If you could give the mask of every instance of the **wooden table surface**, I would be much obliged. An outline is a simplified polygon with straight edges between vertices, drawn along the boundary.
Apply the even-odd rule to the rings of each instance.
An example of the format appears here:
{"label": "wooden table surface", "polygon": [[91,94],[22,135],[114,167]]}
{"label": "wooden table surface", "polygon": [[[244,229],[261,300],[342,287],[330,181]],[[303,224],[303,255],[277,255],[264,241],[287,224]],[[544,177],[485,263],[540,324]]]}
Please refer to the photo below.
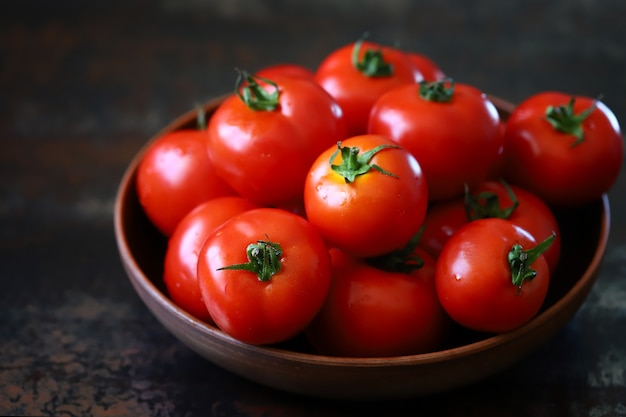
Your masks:
{"label": "wooden table surface", "polygon": [[597,282],[589,298],[569,324],[535,354],[505,372],[470,387],[425,398],[367,403],[316,400],[274,391],[239,378],[206,361],[178,342],[155,320],[133,290],[121,266],[113,235],[112,212],[117,185],[127,164],[144,143],[164,125],[199,102],[232,90],[236,67],[252,70],[287,60],[314,68],[327,53],[369,32],[374,39],[428,55],[455,79],[516,103],[544,89],[596,97],[601,94],[605,103],[626,123],[626,2],[619,0],[570,0],[502,2],[497,0],[412,2],[399,0],[343,1],[226,1],[172,0],[46,1],[24,0],[0,5],[0,353],[0,415],[59,416],[406,416],[626,416],[626,177],[623,172],[609,195],[612,209],[612,230],[608,250]]}

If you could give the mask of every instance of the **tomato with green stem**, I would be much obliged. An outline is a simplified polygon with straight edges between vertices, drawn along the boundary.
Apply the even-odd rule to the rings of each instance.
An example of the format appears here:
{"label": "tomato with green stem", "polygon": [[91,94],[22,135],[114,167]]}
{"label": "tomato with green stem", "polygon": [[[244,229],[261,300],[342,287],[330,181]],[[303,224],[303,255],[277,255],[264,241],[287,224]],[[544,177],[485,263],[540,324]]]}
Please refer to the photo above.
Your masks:
{"label": "tomato with green stem", "polygon": [[337,49],[324,58],[315,72],[314,79],[318,83],[335,98],[345,112],[348,125],[348,136],[365,135],[370,111],[375,101],[384,93],[395,87],[405,84],[414,84],[421,81],[424,77],[412,63],[403,51],[363,39]]}
{"label": "tomato with green stem", "polygon": [[500,119],[496,108],[484,93],[472,86],[446,80],[401,86],[390,91],[379,98],[372,108],[369,118],[368,133],[383,135],[388,137],[412,153],[421,165],[428,183],[429,197],[433,201],[462,196],[466,183],[473,187],[487,178],[502,146],[503,137],[500,133]]}
{"label": "tomato with green stem", "polygon": [[527,232],[507,219],[491,218],[469,222],[452,235],[443,248],[437,260],[435,278],[438,297],[444,309],[453,320],[464,327],[481,332],[502,333],[516,329],[531,320],[540,310],[546,297],[550,281],[550,271],[543,254],[553,241],[554,234],[539,243]]}
{"label": "tomato with green stem", "polygon": [[599,197],[609,190],[619,175],[623,158],[623,140],[620,127],[614,114],[602,101],[583,96],[569,95],[559,92],[548,91],[536,94],[526,99],[515,108],[506,122],[503,161],[503,175],[507,180],[532,192],[550,204],[561,206],[581,205]]}
{"label": "tomato with green stem", "polygon": [[303,331],[320,309],[328,293],[332,272],[328,249],[318,231],[308,222],[298,215],[274,208],[260,208],[245,212],[232,218],[217,228],[206,240],[199,254],[198,267],[198,282],[202,296],[213,319],[219,328],[232,337],[244,342],[254,344],[272,344],[288,340]]}
{"label": "tomato with green stem", "polygon": [[346,137],[347,128],[341,108],[331,96],[313,81],[289,76],[276,77],[272,80],[241,73],[236,85],[236,93],[223,101],[209,120],[206,147],[217,172],[238,194],[259,205],[268,206],[289,205],[301,200],[304,181],[310,164],[327,147]]}
{"label": "tomato with green stem", "polygon": [[204,242],[211,232],[227,220],[236,215],[257,207],[249,201],[238,196],[226,196],[215,198],[202,203],[192,210],[181,220],[168,241],[164,262],[163,280],[168,294],[173,301],[184,310],[197,318],[211,323],[213,322],[202,297],[198,283],[197,274],[198,256]]}
{"label": "tomato with green stem", "polygon": [[551,208],[542,200],[532,193],[519,187],[510,185],[504,181],[486,181],[473,189],[467,189],[464,197],[436,203],[429,207],[424,224],[420,245],[433,256],[437,258],[446,241],[461,227],[470,221],[486,218],[498,218],[507,219],[528,232],[538,241],[542,241],[551,235],[556,234],[554,240],[544,254],[552,274],[556,269],[560,258],[561,236],[558,222]]}
{"label": "tomato with green stem", "polygon": [[435,260],[422,250],[413,248],[406,252],[374,261],[356,258],[334,247],[330,250],[333,267],[333,280],[326,302],[304,334],[318,353],[337,356],[356,357],[384,357],[417,354],[434,351],[442,344],[450,324],[449,319],[438,301],[434,280]]}
{"label": "tomato with green stem", "polygon": [[208,156],[205,143],[207,134],[204,109],[198,109],[198,128],[173,131],[158,138],[148,146],[137,168],[136,188],[139,201],[146,215],[160,232],[169,237],[183,217],[198,205],[213,198],[228,195],[236,195],[235,191],[219,176],[213,163]]}
{"label": "tomato with green stem", "polygon": [[341,142],[323,152],[311,166],[304,188],[304,203],[306,216],[332,246],[336,246],[354,255],[362,257],[375,256],[404,247],[419,230],[425,217],[428,201],[427,185],[419,164],[411,154],[385,137],[378,135],[358,135]]}

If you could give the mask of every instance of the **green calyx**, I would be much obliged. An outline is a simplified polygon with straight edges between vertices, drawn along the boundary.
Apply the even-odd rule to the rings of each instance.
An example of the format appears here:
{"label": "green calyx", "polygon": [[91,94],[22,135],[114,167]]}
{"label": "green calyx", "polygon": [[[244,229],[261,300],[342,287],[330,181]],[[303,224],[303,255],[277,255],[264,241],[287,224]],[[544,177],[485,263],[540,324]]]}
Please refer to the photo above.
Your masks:
{"label": "green calyx", "polygon": [[[397,175],[387,171],[375,164],[370,163],[373,157],[382,150],[392,148],[399,148],[399,146],[393,145],[380,145],[364,153],[360,153],[360,148],[356,147],[342,147],[340,141],[337,144],[338,149],[331,156],[329,161],[331,169],[343,177],[346,183],[350,183],[354,182],[357,176],[365,174],[373,169],[385,175],[397,178]],[[342,161],[340,165],[332,164],[339,152],[341,152]]]}
{"label": "green calyx", "polygon": [[501,181],[507,192],[507,194],[512,202],[510,206],[506,207],[502,207],[497,194],[493,192],[487,191],[472,195],[469,191],[469,187],[465,185],[465,210],[468,221],[487,218],[498,218],[509,219],[518,206],[519,202],[513,190],[505,181]]}
{"label": "green calyx", "polygon": [[382,50],[378,49],[366,49],[362,58],[359,61],[360,50],[361,50],[364,39],[368,35],[365,35],[355,43],[352,53],[352,63],[355,68],[366,77],[385,77],[393,75],[393,65],[385,60],[382,53]]}
{"label": "green calyx", "polygon": [[419,85],[419,95],[422,99],[433,102],[444,103],[451,102],[454,92],[455,84],[453,79],[445,79],[444,80],[430,81],[422,81]]}
{"label": "green calyx", "polygon": [[[246,105],[249,109],[256,111],[272,111],[277,109],[279,104],[279,96],[280,92],[277,84],[270,80],[262,77],[251,75],[244,71],[240,71],[236,81],[235,90],[237,95]],[[272,88],[268,91],[259,84],[258,80],[268,83]]]}
{"label": "green calyx", "polygon": [[584,139],[584,131],[582,125],[583,121],[596,109],[596,101],[588,108],[579,114],[577,116],[574,112],[575,97],[572,97],[567,105],[553,106],[547,106],[545,114],[545,120],[548,122],[558,131],[569,135],[573,135],[576,139],[571,145],[571,148],[581,143]]}
{"label": "green calyx", "polygon": [[269,281],[273,275],[277,274],[281,270],[282,266],[280,259],[283,253],[282,249],[279,243],[272,242],[268,240],[260,240],[247,246],[246,252],[248,260],[248,263],[236,264],[216,269],[219,270],[241,270],[248,271],[255,274],[261,282]]}
{"label": "green calyx", "polygon": [[423,267],[424,261],[415,251],[417,247],[423,231],[423,227],[412,237],[404,248],[401,248],[386,254],[366,259],[368,264],[376,268],[389,272],[395,272],[408,274]]}
{"label": "green calyx", "polygon": [[520,244],[515,244],[513,246],[508,254],[508,262],[510,267],[512,284],[517,287],[517,293],[519,294],[524,282],[535,278],[537,272],[530,267],[550,246],[557,235],[553,232],[549,237],[534,247],[525,251]]}

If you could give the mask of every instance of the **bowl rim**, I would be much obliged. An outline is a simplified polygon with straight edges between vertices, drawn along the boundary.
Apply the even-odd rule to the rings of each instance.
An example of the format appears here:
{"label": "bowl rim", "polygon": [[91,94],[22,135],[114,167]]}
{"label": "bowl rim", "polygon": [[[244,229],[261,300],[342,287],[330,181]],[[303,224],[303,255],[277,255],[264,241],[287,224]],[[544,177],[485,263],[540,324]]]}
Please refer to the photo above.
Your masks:
{"label": "bowl rim", "polygon": [[[576,299],[577,295],[586,289],[594,279],[603,259],[608,244],[610,228],[610,208],[608,194],[604,193],[600,199],[602,212],[597,244],[591,260],[583,273],[572,287],[560,298],[521,327],[506,333],[489,336],[483,339],[466,344],[426,353],[387,357],[356,357],[334,356],[288,350],[280,347],[252,345],[240,341],[224,333],[215,326],[196,318],[179,307],[162,292],[142,270],[134,257],[124,236],[123,219],[123,202],[127,194],[132,192],[137,166],[150,143],[163,133],[179,128],[198,112],[191,110],[165,126],[143,145],[126,168],[116,193],[114,208],[114,231],[120,255],[126,262],[125,267],[130,268],[130,277],[138,277],[141,283],[135,282],[135,278],[131,279],[133,286],[141,284],[151,297],[174,316],[208,336],[217,338],[220,342],[243,348],[252,353],[305,364],[332,367],[397,367],[430,365],[470,356],[513,341],[546,324],[552,316]],[[495,96],[493,100],[499,108],[508,111],[513,108],[512,104]],[[230,94],[213,98],[203,106],[212,107]]]}

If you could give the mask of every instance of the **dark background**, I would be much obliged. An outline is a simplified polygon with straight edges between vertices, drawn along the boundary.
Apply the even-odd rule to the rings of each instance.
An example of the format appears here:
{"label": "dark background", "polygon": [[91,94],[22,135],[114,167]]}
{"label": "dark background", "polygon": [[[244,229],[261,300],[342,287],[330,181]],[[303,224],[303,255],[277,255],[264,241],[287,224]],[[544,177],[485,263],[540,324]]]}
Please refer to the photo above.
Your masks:
{"label": "dark background", "polygon": [[479,384],[427,398],[368,404],[313,400],[273,391],[231,375],[194,354],[165,331],[136,296],[121,266],[113,235],[112,211],[116,188],[126,166],[142,145],[164,125],[199,102],[232,90],[236,67],[252,70],[280,62],[294,62],[314,68],[326,54],[369,31],[374,40],[429,55],[452,77],[515,103],[544,89],[596,97],[600,94],[622,123],[626,123],[626,2],[620,0],[448,1],[368,0],[332,1],[173,0],[47,1],[23,0],[0,4],[0,415],[109,416],[339,416],[343,415],[546,416],[626,416],[626,220],[626,184],[623,172],[610,194],[613,232],[600,275],[591,295],[573,320],[537,353],[507,371]]}

